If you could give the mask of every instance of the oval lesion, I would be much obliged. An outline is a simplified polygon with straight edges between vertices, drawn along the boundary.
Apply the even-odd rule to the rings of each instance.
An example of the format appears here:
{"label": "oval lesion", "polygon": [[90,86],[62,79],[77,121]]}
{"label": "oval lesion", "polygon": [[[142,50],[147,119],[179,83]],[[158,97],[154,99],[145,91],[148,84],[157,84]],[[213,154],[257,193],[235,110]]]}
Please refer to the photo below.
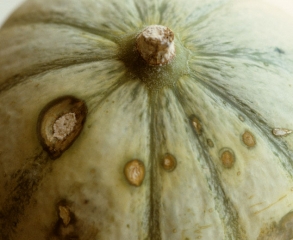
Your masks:
{"label": "oval lesion", "polygon": [[255,137],[250,131],[246,130],[242,135],[242,140],[245,145],[249,148],[251,148],[255,146],[256,145],[256,141]]}
{"label": "oval lesion", "polygon": [[164,170],[168,172],[172,172],[177,166],[177,162],[176,157],[169,153],[166,153],[162,159],[161,161],[161,165]]}
{"label": "oval lesion", "polygon": [[79,135],[83,127],[86,118],[87,112],[87,108],[85,103],[81,100],[71,96],[66,96],[54,100],[44,107],[39,116],[37,130],[41,144],[43,148],[49,155],[53,160],[61,156],[63,152],[69,148]]}
{"label": "oval lesion", "polygon": [[124,168],[124,174],[129,184],[130,184],[137,187],[141,186],[141,185],[143,182],[145,175],[145,166],[143,162],[137,159],[135,159],[126,163],[125,167]]}

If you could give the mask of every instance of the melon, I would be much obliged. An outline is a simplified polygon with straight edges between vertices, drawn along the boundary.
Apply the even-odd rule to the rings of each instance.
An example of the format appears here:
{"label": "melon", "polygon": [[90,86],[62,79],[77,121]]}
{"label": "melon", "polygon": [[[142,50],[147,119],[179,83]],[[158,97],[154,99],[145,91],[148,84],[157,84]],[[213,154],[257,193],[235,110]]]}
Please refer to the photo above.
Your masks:
{"label": "melon", "polygon": [[28,0],[9,17],[0,32],[0,239],[7,240],[115,240],[119,239],[148,240],[192,240],[196,239],[243,240],[289,240],[293,238],[293,90],[293,18],[285,9],[277,8],[273,1],[184,0],[106,0]]}

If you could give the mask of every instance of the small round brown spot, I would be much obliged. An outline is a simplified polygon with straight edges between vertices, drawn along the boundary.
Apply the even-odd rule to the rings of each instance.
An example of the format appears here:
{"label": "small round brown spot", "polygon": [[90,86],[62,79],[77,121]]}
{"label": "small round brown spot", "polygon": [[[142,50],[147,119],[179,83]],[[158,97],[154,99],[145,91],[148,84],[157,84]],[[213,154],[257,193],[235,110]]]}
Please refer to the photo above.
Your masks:
{"label": "small round brown spot", "polygon": [[245,145],[249,147],[254,147],[256,145],[256,141],[254,136],[251,132],[247,131],[245,131],[242,136],[242,139]]}
{"label": "small round brown spot", "polygon": [[222,163],[225,168],[229,168],[228,169],[233,167],[235,162],[235,158],[233,153],[232,151],[228,149],[225,149],[221,151],[221,154],[220,159]]}
{"label": "small round brown spot", "polygon": [[238,170],[237,175],[240,176],[241,174],[240,170],[239,172]]}
{"label": "small round brown spot", "polygon": [[161,164],[164,170],[168,171],[169,172],[173,171],[176,167],[177,165],[177,161],[175,157],[171,154],[170,153],[166,153],[163,158],[161,162]]}
{"label": "small round brown spot", "polygon": [[141,185],[144,179],[145,173],[145,167],[142,161],[138,160],[134,159],[136,160],[132,160],[127,163],[126,164],[124,168],[124,173],[127,180],[130,184],[137,187]]}
{"label": "small round brown spot", "polygon": [[238,117],[240,121],[244,122],[245,119],[244,118],[242,115],[239,115]]}
{"label": "small round brown spot", "polygon": [[214,146],[214,144],[212,140],[211,139],[207,139],[207,143],[210,148],[213,148]]}
{"label": "small round brown spot", "polygon": [[200,121],[197,117],[193,116],[192,116],[191,120],[193,128],[194,128],[195,132],[199,135],[201,135],[202,131],[202,126]]}

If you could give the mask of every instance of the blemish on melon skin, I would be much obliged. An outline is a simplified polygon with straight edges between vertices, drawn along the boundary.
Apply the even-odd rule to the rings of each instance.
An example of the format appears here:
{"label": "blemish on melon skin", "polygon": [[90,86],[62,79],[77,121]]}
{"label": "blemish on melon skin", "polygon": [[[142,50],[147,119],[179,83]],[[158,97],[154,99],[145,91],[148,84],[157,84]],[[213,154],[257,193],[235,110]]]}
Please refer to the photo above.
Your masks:
{"label": "blemish on melon skin", "polygon": [[207,143],[210,148],[213,148],[214,146],[214,144],[212,140],[211,139],[207,139]]}
{"label": "blemish on melon skin", "polygon": [[92,224],[87,221],[86,222],[78,217],[74,212],[74,209],[78,206],[73,202],[64,199],[57,204],[56,208],[57,218],[52,230],[49,234],[48,239],[72,239],[76,240],[81,239],[95,239],[98,233],[98,229],[94,228]]}
{"label": "blemish on melon skin", "polygon": [[273,50],[280,54],[285,54],[285,52],[281,49],[277,47]]}
{"label": "blemish on melon skin", "polygon": [[229,149],[228,149],[225,148],[220,151],[220,159],[223,166],[225,168],[229,169],[233,167],[235,163],[235,157],[233,152]]}
{"label": "blemish on melon skin", "polygon": [[288,135],[292,133],[292,130],[287,129],[283,128],[274,128],[272,131],[273,135],[279,137],[283,137]]}
{"label": "blemish on melon skin", "polygon": [[39,116],[37,130],[38,136],[41,144],[43,148],[49,155],[51,159],[55,159],[61,156],[63,152],[67,150],[73,143],[79,135],[84,125],[87,113],[87,108],[84,102],[81,100],[71,96],[66,96],[64,97],[58,98],[49,103],[44,107]]}
{"label": "blemish on melon skin", "polygon": [[240,121],[244,122],[245,120],[243,116],[241,115],[238,116],[238,117]]}
{"label": "blemish on melon skin", "polygon": [[273,222],[269,225],[262,228],[259,235],[257,239],[264,240],[268,239],[285,240],[292,240],[293,238],[293,212],[291,211],[282,217],[278,223],[274,222]]}
{"label": "blemish on melon skin", "polygon": [[65,226],[68,226],[69,222],[70,224],[71,219],[70,215],[70,211],[68,207],[60,205],[58,208],[59,212],[59,216]]}
{"label": "blemish on melon skin", "polygon": [[166,172],[171,172],[175,169],[177,165],[177,161],[175,157],[171,154],[170,153],[166,153],[163,158],[161,162],[161,164],[164,170],[168,171]]}
{"label": "blemish on melon skin", "polygon": [[126,163],[124,169],[124,174],[126,178],[126,179],[129,183],[130,184],[137,187],[141,185],[144,179],[145,173],[145,167],[143,162],[139,160],[135,159],[136,160],[132,160]]}
{"label": "blemish on melon skin", "polygon": [[202,133],[202,126],[200,121],[197,117],[193,116],[191,117],[191,121],[193,128],[198,135],[201,135]]}
{"label": "blemish on melon skin", "polygon": [[245,131],[242,135],[242,140],[245,145],[250,148],[255,146],[256,145],[256,141],[254,136],[251,132],[247,131]]}

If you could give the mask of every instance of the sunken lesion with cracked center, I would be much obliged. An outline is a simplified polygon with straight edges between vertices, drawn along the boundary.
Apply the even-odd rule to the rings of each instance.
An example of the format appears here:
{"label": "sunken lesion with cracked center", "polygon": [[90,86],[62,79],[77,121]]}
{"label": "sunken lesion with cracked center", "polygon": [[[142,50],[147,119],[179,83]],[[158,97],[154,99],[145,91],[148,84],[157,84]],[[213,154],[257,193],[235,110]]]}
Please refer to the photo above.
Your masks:
{"label": "sunken lesion with cracked center", "polygon": [[43,110],[40,114],[39,118],[38,127],[38,132],[40,141],[45,151],[47,151],[51,158],[55,159],[61,156],[63,152],[69,148],[74,141],[79,135],[83,127],[86,118],[87,112],[87,108],[84,102],[74,97],[70,96],[64,96],[66,97],[59,98],[49,103]]}

